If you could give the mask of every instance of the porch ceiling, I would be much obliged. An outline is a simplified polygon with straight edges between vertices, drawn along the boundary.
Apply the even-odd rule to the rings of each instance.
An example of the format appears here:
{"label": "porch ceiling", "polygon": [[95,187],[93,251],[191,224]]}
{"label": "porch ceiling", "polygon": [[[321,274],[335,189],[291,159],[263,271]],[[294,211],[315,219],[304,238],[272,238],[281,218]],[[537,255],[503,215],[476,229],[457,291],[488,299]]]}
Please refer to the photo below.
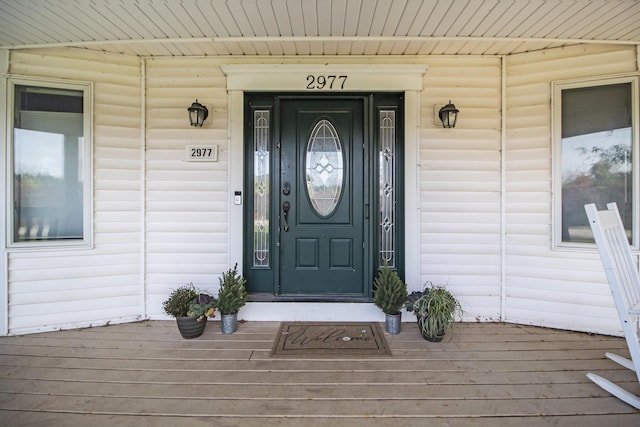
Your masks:
{"label": "porch ceiling", "polygon": [[0,48],[11,49],[56,46],[74,46],[95,50],[142,56],[240,55],[347,55],[510,54],[580,43],[640,44],[640,2],[635,0],[426,0],[138,0],[31,0],[0,0]]}

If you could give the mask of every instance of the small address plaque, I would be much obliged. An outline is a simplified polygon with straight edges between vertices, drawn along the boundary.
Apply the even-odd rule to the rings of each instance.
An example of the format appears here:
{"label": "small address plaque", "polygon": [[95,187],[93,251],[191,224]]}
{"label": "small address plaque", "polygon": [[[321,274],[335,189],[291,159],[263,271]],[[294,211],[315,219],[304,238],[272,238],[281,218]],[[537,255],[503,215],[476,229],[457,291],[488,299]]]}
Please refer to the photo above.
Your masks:
{"label": "small address plaque", "polygon": [[185,157],[186,161],[201,161],[218,162],[218,145],[188,145],[185,150]]}

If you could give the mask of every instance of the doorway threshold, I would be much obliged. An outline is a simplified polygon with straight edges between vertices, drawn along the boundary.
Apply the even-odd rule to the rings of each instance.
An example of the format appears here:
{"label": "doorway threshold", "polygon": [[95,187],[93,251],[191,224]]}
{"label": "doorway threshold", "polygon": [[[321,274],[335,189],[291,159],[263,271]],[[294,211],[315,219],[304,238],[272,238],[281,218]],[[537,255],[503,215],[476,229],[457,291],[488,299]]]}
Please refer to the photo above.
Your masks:
{"label": "doorway threshold", "polygon": [[304,302],[325,303],[338,302],[361,303],[372,303],[372,298],[363,296],[359,294],[312,294],[314,295],[308,294],[275,295],[268,293],[250,293],[248,296],[248,302]]}

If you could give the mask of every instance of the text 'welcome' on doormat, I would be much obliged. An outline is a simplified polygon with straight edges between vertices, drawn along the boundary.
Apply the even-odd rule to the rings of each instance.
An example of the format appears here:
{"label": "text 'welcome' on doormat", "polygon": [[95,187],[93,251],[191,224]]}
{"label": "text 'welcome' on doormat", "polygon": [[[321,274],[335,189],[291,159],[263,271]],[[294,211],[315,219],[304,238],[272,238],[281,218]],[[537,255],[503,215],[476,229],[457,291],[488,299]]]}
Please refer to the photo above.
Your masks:
{"label": "text 'welcome' on doormat", "polygon": [[384,336],[378,324],[369,322],[283,322],[280,326],[270,357],[286,357],[309,358],[336,357],[387,357],[392,355]]}

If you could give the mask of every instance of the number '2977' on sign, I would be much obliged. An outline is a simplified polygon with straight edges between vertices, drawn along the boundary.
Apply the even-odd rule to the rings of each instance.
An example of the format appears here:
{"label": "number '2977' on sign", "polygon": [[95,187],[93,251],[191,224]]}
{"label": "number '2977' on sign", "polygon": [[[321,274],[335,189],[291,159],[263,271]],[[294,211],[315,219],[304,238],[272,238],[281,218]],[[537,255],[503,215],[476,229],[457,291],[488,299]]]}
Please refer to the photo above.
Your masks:
{"label": "number '2977' on sign", "polygon": [[217,161],[218,154],[217,145],[190,145],[185,148],[185,161]]}
{"label": "number '2977' on sign", "polygon": [[305,78],[307,83],[306,88],[308,90],[335,90],[333,89],[342,90],[345,88],[345,83],[347,80],[348,76],[344,75],[309,75]]}

